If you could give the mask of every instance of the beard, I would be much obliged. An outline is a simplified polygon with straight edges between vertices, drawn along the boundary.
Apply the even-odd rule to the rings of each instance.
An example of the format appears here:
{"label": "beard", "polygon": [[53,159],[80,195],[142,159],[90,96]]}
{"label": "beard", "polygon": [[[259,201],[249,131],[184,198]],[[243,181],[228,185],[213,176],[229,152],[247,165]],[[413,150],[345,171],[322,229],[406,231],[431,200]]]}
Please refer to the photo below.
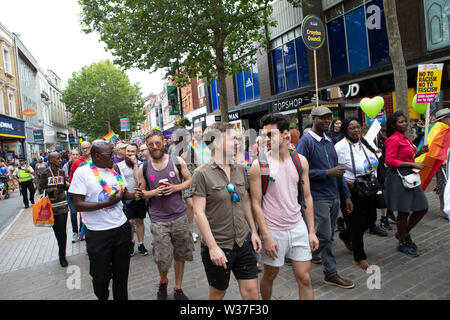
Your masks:
{"label": "beard", "polygon": [[151,158],[156,159],[154,160],[158,160],[160,159],[164,156],[165,152],[164,149],[156,149],[152,151],[150,151]]}
{"label": "beard", "polygon": [[133,163],[131,161],[128,157],[125,157],[125,160],[124,160],[126,164],[129,168],[133,167]]}

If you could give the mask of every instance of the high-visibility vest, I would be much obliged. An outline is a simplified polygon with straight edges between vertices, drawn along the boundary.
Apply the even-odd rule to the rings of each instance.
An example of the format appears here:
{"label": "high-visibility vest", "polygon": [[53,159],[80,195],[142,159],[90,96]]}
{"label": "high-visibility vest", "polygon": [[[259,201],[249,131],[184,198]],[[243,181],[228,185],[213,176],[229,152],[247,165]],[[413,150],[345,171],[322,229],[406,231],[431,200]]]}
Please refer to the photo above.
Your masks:
{"label": "high-visibility vest", "polygon": [[28,181],[33,179],[33,177],[31,173],[27,172],[27,171],[20,168],[18,168],[17,176],[18,176],[19,183]]}

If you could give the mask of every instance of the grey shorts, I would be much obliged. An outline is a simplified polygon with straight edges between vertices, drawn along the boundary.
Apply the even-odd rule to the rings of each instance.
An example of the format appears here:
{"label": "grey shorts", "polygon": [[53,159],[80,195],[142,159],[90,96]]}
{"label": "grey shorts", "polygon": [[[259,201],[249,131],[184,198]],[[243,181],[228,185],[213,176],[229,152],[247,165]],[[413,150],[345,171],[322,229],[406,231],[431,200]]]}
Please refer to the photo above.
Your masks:
{"label": "grey shorts", "polygon": [[277,244],[278,248],[277,257],[275,260],[267,256],[263,250],[262,256],[262,263],[274,267],[280,267],[284,265],[284,258],[287,257],[294,261],[302,262],[311,260],[312,256],[309,241],[309,234],[305,223],[303,219],[291,229],[287,230],[268,230],[271,237]]}
{"label": "grey shorts", "polygon": [[188,218],[186,214],[181,217],[173,221],[167,222],[152,222],[150,226],[153,239],[152,242],[152,250],[155,261],[160,271],[166,271],[170,269],[173,260],[182,261],[193,261],[193,255],[194,247],[192,235],[189,228]]}

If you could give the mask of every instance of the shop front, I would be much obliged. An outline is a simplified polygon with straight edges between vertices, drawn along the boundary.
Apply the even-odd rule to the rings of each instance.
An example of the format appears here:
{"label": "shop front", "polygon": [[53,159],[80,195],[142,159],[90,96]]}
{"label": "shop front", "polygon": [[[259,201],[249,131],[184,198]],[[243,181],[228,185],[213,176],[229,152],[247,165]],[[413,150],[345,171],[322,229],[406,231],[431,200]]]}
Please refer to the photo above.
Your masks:
{"label": "shop front", "polygon": [[4,115],[0,115],[0,135],[1,157],[5,159],[9,162],[13,160],[15,157],[19,157],[24,156],[25,152],[25,145],[24,143],[26,138],[25,131],[25,124],[23,120],[18,119],[10,117]]}
{"label": "shop front", "polygon": [[68,134],[63,132],[56,132],[57,138],[56,151],[68,151],[69,149],[69,147]]}

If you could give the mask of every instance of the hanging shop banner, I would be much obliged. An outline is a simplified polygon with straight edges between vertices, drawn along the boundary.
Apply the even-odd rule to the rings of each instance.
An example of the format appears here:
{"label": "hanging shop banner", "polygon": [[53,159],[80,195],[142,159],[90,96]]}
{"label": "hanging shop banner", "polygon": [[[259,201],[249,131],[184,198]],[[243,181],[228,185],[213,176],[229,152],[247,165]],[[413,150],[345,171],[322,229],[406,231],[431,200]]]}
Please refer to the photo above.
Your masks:
{"label": "hanging shop banner", "polygon": [[440,92],[441,82],[442,78],[443,64],[427,64],[418,66],[417,90],[417,94],[416,103],[432,103]]}
{"label": "hanging shop banner", "polygon": [[121,117],[120,122],[121,131],[130,131],[130,123],[129,118],[122,118]]}
{"label": "hanging shop banner", "polygon": [[1,115],[0,116],[0,136],[2,137],[17,138],[25,139],[25,128],[24,121],[11,118]]}

